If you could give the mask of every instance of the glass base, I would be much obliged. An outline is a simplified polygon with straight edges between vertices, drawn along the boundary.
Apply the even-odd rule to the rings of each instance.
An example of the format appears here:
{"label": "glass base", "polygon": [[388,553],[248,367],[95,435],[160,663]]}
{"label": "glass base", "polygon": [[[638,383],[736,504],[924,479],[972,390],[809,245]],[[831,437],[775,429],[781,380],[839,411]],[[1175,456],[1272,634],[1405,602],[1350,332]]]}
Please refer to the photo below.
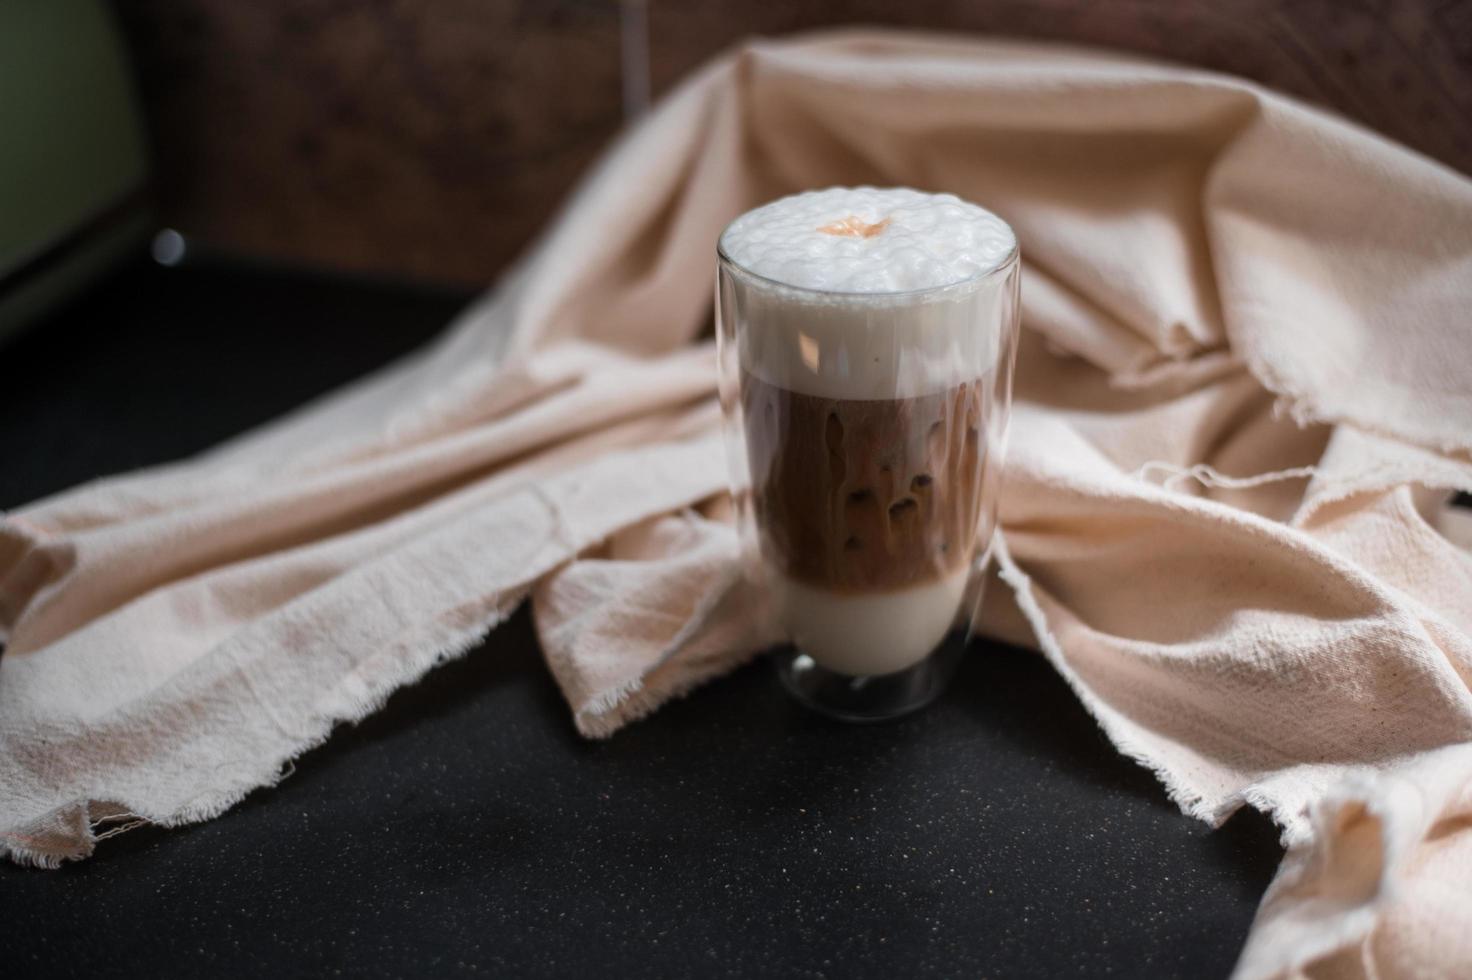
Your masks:
{"label": "glass base", "polygon": [[787,648],[774,655],[778,673],[784,686],[796,699],[817,712],[839,720],[858,723],[885,721],[906,715],[928,705],[943,692],[954,674],[967,642],[965,631],[955,630],[927,657],[910,668],[890,674],[861,676],[846,675],[825,668],[799,649]]}

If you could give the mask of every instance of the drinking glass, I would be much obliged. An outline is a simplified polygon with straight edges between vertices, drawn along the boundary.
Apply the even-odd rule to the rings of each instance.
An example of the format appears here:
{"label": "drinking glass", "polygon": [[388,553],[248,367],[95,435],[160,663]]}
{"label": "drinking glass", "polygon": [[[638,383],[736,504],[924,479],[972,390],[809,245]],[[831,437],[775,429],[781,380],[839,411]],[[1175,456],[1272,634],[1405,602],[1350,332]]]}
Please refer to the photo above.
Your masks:
{"label": "drinking glass", "polygon": [[1006,440],[1019,318],[1017,249],[995,267],[962,282],[904,292],[846,292],[804,288],[753,273],[734,262],[718,245],[717,330],[720,394],[745,572],[764,593],[768,610],[792,643],[776,655],[780,677],[793,696],[825,714],[850,721],[882,720],[913,711],[934,699],[948,683],[972,629],[989,563]]}

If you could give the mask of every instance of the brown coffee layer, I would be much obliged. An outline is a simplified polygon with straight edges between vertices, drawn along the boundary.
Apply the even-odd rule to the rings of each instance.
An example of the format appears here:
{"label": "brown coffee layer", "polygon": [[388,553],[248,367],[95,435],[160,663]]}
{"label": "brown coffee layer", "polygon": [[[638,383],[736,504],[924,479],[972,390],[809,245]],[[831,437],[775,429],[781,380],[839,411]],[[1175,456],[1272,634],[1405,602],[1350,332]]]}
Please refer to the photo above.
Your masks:
{"label": "brown coffee layer", "polygon": [[982,440],[984,389],[980,379],[930,395],[892,400],[847,400],[816,397],[779,388],[743,372],[742,397],[755,514],[765,557],[792,578],[837,591],[884,591],[919,584],[953,573],[970,560],[978,523],[984,460]]}

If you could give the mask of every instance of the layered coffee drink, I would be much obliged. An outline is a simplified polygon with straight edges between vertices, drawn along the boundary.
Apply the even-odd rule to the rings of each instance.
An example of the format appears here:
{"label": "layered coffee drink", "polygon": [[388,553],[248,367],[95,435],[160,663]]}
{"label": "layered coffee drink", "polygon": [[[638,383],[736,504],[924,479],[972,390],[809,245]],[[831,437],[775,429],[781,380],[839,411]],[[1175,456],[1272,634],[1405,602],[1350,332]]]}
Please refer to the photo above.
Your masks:
{"label": "layered coffee drink", "polygon": [[733,463],[755,565],[780,620],[800,651],[827,670],[853,678],[894,674],[923,662],[951,631],[968,629],[979,578],[978,558],[991,534],[1016,318],[1016,242],[1006,224],[989,212],[953,197],[900,189],[839,188],[786,198],[737,219],[721,238],[722,396],[734,432]]}
{"label": "layered coffee drink", "polygon": [[742,396],[752,481],[752,502],[764,561],[769,562],[784,620],[807,650],[831,668],[855,675],[887,673],[914,663],[939,642],[959,606],[971,558],[982,494],[984,453],[980,425],[982,385],[979,379],[913,398],[861,400],[818,397],[774,386],[749,373],[742,379]]}

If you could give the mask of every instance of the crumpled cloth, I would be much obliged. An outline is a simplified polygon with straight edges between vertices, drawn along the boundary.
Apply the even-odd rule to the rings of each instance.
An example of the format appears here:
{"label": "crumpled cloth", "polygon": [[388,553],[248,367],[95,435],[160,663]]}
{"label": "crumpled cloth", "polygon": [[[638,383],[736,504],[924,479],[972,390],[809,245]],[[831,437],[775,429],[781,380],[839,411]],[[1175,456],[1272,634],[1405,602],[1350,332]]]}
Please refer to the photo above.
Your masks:
{"label": "crumpled cloth", "polygon": [[1236,79],[1111,55],[1024,44],[852,31],[745,46],[703,68],[612,149],[518,266],[432,348],[289,417],[190,461],[89,484],[8,514],[0,528],[0,852],[45,866],[91,854],[98,835],[134,819],[170,825],[211,817],[277,776],[286,762],[446,658],[463,653],[528,596],[546,655],[583,733],[601,737],[766,645],[736,566],[708,341],[714,239],[735,214],[782,193],[831,184],[903,184],[958,193],[1000,212],[1023,242],[1024,333],[996,559],[1005,588],[989,589],[984,629],[1042,649],[1121,751],[1152,769],[1185,813],[1216,823],[1247,803],[1280,823],[1288,851],[1236,969],[1240,977],[1472,975],[1472,520],[1444,506],[1449,489],[1472,489],[1472,181],[1347,123]]}

